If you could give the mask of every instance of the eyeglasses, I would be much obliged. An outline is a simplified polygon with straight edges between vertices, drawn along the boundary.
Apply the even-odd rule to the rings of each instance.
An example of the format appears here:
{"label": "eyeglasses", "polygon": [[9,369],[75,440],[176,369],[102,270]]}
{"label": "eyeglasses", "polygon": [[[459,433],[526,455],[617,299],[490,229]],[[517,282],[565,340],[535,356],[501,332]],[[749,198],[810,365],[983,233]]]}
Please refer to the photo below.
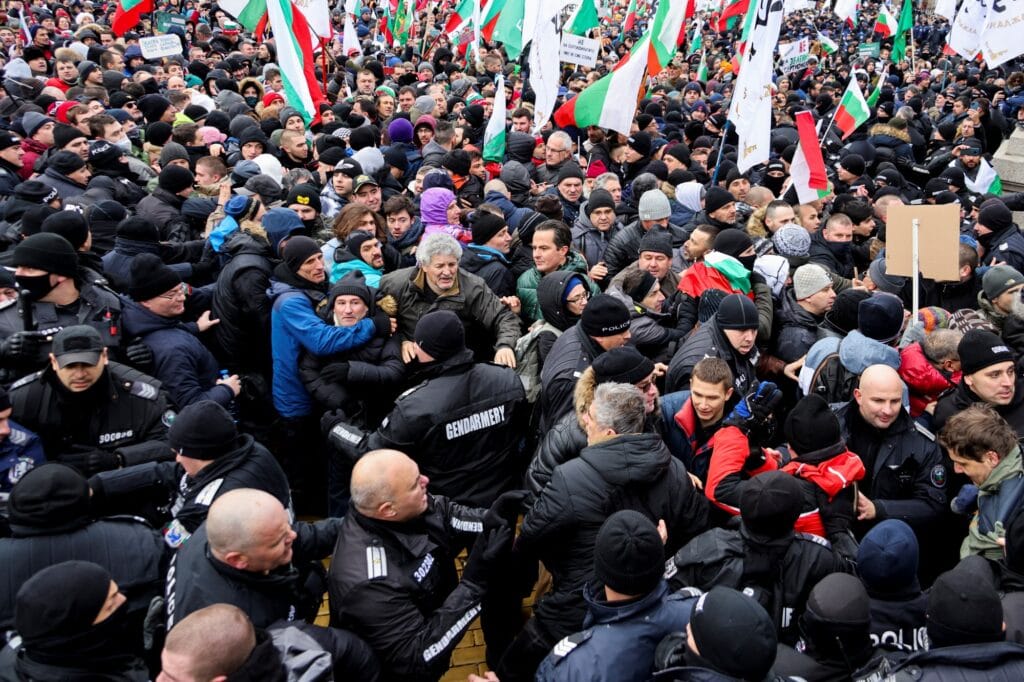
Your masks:
{"label": "eyeglasses", "polygon": [[186,298],[188,289],[187,285],[183,283],[176,289],[170,292],[157,296],[159,298],[172,301],[178,299],[182,299]]}
{"label": "eyeglasses", "polygon": [[579,295],[567,298],[566,301],[567,303],[577,305],[586,301],[590,298],[589,292],[584,292]]}

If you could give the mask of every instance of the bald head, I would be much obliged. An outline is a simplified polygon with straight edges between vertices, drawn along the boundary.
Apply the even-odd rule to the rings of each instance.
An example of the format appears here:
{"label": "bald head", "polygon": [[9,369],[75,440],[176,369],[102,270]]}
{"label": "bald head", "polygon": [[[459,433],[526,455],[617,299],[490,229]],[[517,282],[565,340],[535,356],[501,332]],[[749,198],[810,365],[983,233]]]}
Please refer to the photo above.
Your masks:
{"label": "bald head", "polygon": [[427,479],[420,474],[418,466],[410,457],[398,450],[373,450],[363,456],[353,468],[350,493],[353,504],[359,512],[372,518],[396,521],[403,521],[416,517],[424,511]]}
{"label": "bald head", "polygon": [[256,645],[254,627],[246,614],[236,606],[227,604],[215,604],[191,613],[171,629],[167,636],[161,658],[163,673],[157,682],[167,679],[178,681],[206,681],[236,673],[247,660]]}
{"label": "bald head", "polygon": [[872,426],[879,429],[888,429],[896,420],[901,413],[904,385],[896,370],[884,365],[871,365],[861,374],[859,387],[854,390],[854,397],[859,407],[859,411],[864,420]]}
{"label": "bald head", "polygon": [[221,495],[210,507],[206,522],[209,545],[216,554],[224,555],[230,552],[247,552],[268,528],[279,524],[282,514],[286,514],[283,506],[278,499],[263,491],[254,489],[236,489]]}

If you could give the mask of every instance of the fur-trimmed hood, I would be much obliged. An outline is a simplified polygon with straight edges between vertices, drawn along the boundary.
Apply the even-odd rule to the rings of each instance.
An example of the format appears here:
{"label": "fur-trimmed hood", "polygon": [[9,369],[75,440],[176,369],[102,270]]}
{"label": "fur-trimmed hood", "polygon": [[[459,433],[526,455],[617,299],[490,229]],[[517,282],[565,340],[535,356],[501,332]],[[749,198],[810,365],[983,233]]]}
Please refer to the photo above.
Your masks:
{"label": "fur-trimmed hood", "polygon": [[907,129],[900,129],[886,123],[877,123],[869,129],[869,136],[876,136],[885,135],[906,143],[911,143],[911,138]]}

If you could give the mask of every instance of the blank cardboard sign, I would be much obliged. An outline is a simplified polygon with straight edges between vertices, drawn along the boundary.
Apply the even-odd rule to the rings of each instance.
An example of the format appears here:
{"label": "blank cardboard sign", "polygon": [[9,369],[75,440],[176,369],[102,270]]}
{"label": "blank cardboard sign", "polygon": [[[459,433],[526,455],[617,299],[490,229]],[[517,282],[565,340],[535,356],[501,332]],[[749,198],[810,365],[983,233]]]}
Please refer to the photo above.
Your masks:
{"label": "blank cardboard sign", "polygon": [[919,219],[919,270],[924,277],[938,281],[951,282],[959,281],[959,203],[943,205],[894,205],[889,208],[886,227],[886,274],[914,277],[912,255],[912,220]]}

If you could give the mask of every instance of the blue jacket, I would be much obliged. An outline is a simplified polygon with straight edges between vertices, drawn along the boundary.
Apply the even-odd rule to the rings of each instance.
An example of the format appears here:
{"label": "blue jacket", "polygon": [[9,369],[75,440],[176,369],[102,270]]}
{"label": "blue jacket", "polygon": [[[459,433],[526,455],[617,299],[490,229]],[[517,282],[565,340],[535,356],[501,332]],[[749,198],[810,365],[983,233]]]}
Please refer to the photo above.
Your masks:
{"label": "blue jacket", "polygon": [[130,299],[123,299],[122,323],[127,337],[141,337],[143,342],[152,350],[154,358],[153,376],[161,381],[171,400],[179,410],[199,400],[212,400],[223,406],[227,407],[235,397],[229,386],[216,384],[220,376],[219,364],[213,355],[198,338],[198,326],[194,323],[185,323],[176,318],[166,318],[155,314]]}
{"label": "blue jacket", "polygon": [[27,471],[46,462],[45,456],[40,438],[33,432],[9,419],[10,434],[0,444],[0,493],[6,495]]}
{"label": "blue jacket", "polygon": [[621,605],[609,604],[595,594],[597,586],[590,584],[584,590],[588,608],[584,630],[562,639],[542,663],[535,678],[538,682],[561,681],[597,682],[605,680],[617,682],[642,682],[650,679],[653,669],[655,649],[663,638],[673,632],[685,631],[696,596],[681,592],[670,594],[667,583],[661,581],[655,589],[644,597]]}
{"label": "blue jacket", "polygon": [[273,371],[273,400],[275,409],[285,418],[303,417],[310,413],[313,403],[299,376],[299,356],[303,349],[315,355],[322,356],[338,353],[363,345],[373,337],[376,328],[371,320],[365,319],[351,327],[338,327],[327,324],[316,314],[313,298],[326,302],[326,295],[318,291],[304,290],[272,277],[268,295],[272,301],[271,336]]}

